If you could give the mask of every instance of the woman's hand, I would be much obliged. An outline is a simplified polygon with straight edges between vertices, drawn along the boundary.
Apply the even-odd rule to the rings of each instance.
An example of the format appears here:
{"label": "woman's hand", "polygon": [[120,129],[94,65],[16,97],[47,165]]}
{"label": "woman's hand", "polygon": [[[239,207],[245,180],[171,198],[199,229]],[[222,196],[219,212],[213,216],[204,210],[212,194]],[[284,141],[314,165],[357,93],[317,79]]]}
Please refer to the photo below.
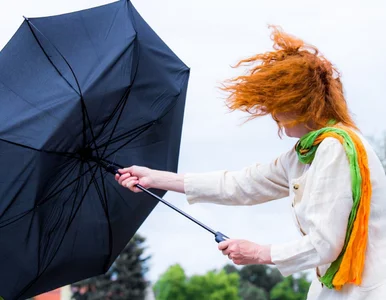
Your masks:
{"label": "woman's hand", "polygon": [[272,264],[271,255],[271,247],[266,245],[259,245],[255,243],[245,240],[229,239],[218,244],[218,248],[223,254],[228,256],[236,265],[261,264]]}
{"label": "woman's hand", "polygon": [[134,192],[141,192],[141,190],[134,185],[139,184],[145,188],[151,188],[153,183],[153,170],[145,167],[135,166],[131,166],[131,167],[118,170],[120,174],[116,174],[115,177],[119,184],[129,189]]}
{"label": "woman's hand", "polygon": [[132,166],[130,167],[117,170],[121,174],[116,174],[115,178],[118,182],[118,183],[134,192],[141,192],[141,190],[135,186],[138,184],[142,186],[147,189],[152,188],[178,192],[180,193],[184,193],[184,175],[171,172],[156,170],[145,167],[137,166]]}

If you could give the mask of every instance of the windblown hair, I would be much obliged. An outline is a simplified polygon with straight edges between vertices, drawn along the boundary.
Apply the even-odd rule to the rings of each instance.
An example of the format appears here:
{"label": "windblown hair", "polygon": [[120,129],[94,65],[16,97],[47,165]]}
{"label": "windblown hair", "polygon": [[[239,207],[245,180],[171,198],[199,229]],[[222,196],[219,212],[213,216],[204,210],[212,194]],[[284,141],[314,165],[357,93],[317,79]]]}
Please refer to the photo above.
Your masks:
{"label": "windblown hair", "polygon": [[301,40],[282,31],[281,27],[269,26],[273,29],[271,35],[274,50],[241,60],[236,66],[246,65],[252,66],[246,75],[236,77],[227,81],[222,89],[229,93],[226,103],[231,110],[238,110],[245,111],[251,114],[251,119],[264,115],[271,114],[273,118],[278,124],[280,134],[283,126],[275,116],[280,113],[288,113],[296,117],[285,125],[291,126],[304,122],[311,131],[324,127],[330,120],[334,120],[352,128],[357,128],[348,110],[338,70],[323,56],[319,54],[319,50],[315,47],[305,43]]}

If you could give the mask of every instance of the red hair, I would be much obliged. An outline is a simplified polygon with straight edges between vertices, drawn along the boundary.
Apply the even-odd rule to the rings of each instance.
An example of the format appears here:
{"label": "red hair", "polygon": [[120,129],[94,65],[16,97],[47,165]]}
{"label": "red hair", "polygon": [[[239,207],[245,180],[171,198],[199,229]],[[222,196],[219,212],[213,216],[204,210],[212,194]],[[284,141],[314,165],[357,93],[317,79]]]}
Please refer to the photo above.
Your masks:
{"label": "red hair", "polygon": [[315,47],[305,43],[301,40],[282,31],[281,27],[269,26],[273,29],[271,35],[274,50],[241,60],[236,66],[245,65],[252,66],[246,75],[241,76],[228,80],[222,89],[230,93],[226,101],[228,106],[232,110],[238,110],[245,111],[251,114],[251,119],[260,116],[271,114],[273,118],[278,124],[280,132],[283,125],[278,122],[276,115],[280,113],[289,113],[297,117],[286,126],[304,123],[312,130],[324,127],[331,119],[353,128],[357,128],[348,110],[338,70],[323,56],[319,54],[319,50]]}

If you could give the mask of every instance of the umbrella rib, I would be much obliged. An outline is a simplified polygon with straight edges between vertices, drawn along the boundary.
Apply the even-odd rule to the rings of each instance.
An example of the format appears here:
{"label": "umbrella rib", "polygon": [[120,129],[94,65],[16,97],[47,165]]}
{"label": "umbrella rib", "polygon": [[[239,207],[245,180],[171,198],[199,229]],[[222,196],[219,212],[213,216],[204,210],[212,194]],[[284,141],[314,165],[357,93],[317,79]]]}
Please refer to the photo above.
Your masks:
{"label": "umbrella rib", "polygon": [[[48,261],[46,266],[39,275],[34,278],[19,294],[17,298],[19,298],[28,291],[28,290],[41,276],[48,268],[52,262],[60,248],[63,242],[64,238],[66,234],[63,234],[63,236],[57,248],[49,261]],[[92,183],[92,180],[95,176],[98,169],[97,169],[93,171],[92,178],[88,184],[80,200],[75,212],[74,211],[74,216],[71,217],[67,225],[66,232],[69,228],[74,219],[76,214],[84,200],[87,193]]]}
{"label": "umbrella rib", "polygon": [[[50,63],[54,68],[57,72],[65,81],[78,95],[80,95],[79,91],[76,90],[73,86],[63,75],[57,67],[53,62],[46,51],[45,50],[40,41],[36,35],[36,34],[32,28],[33,27],[44,37],[49,41],[42,33],[29,19],[24,17],[30,30],[39,46]],[[53,48],[57,50],[55,46]]]}
{"label": "umbrella rib", "polygon": [[[122,115],[124,109],[127,103],[127,98],[125,101],[124,99],[122,106],[121,104],[121,109],[118,110],[119,112],[117,119],[115,122],[115,123],[109,137],[103,150],[102,151],[102,157],[103,157],[112,138],[117,127],[119,121]],[[131,89],[131,85],[127,90],[127,97],[129,96]],[[125,97],[122,98],[125,99]],[[113,120],[112,118],[111,121]],[[126,95],[126,92],[125,93]]]}
{"label": "umbrella rib", "polygon": [[102,192],[95,177],[93,179],[93,183],[97,192],[104,212],[108,223],[109,235],[109,255],[105,263],[104,271],[105,270],[106,270],[110,261],[111,256],[112,252],[112,237],[113,237],[112,233],[112,229],[109,215],[107,198],[106,189],[105,183],[103,175],[103,170],[101,166],[99,166],[99,170],[101,174],[101,181],[103,190],[103,194]]}
{"label": "umbrella rib", "polygon": [[119,110],[121,105],[124,103],[126,95],[126,91],[116,106],[113,111],[108,118],[103,124],[100,131],[99,132],[96,137],[97,140],[102,134],[106,128],[114,118],[116,114]]}
{"label": "umbrella rib", "polygon": [[129,137],[134,134],[140,130],[141,130],[144,128],[149,129],[147,128],[151,126],[155,123],[154,122],[151,122],[147,123],[137,127],[136,128],[121,134],[115,137],[108,142],[104,142],[104,143],[99,145],[98,148],[104,147],[110,145],[111,145]]}
{"label": "umbrella rib", "polygon": [[76,158],[76,154],[75,153],[65,152],[59,152],[47,150],[42,149],[38,149],[30,146],[25,145],[15,142],[10,141],[5,139],[0,138],[0,141],[11,144],[17,146],[27,149],[39,152],[51,154],[55,154],[61,156],[72,158]]}
{"label": "umbrella rib", "polygon": [[105,209],[106,216],[108,223],[109,232],[110,236],[109,241],[109,256],[105,263],[104,270],[106,271],[108,270],[108,266],[111,259],[112,252],[113,246],[113,232],[109,215],[109,211],[108,207],[107,196],[106,188],[105,179],[103,175],[103,171],[101,167],[100,166],[101,180],[102,186],[106,204],[106,211]]}
{"label": "umbrella rib", "polygon": [[[60,120],[55,116],[46,111],[39,108],[35,105],[17,93],[15,91],[2,81],[0,79],[0,81],[4,87],[5,87],[11,92],[19,98],[19,99],[28,104],[35,109],[56,120],[59,122]],[[67,128],[65,128],[68,132],[69,132]]]}
{"label": "umbrella rib", "polygon": [[84,172],[79,176],[67,184],[61,189],[60,190],[55,192],[55,193],[48,196],[40,203],[43,204],[49,200],[53,197],[60,193],[68,187],[75,183],[77,181],[90,171],[98,165],[94,165],[94,166]]}
{"label": "umbrella rib", "polygon": [[[124,147],[130,142],[137,137],[142,133],[148,129],[153,125],[156,124],[157,121],[153,121],[150,126],[149,126],[144,130],[138,134],[133,138],[128,141],[127,142],[116,149],[104,158],[105,159],[109,157],[113,154],[115,153]],[[172,108],[175,104],[169,108],[159,119],[161,119],[167,115],[171,110]],[[177,102],[179,98],[181,94],[179,94],[177,100]]]}
{"label": "umbrella rib", "polygon": [[[82,119],[83,127],[82,131],[83,141],[83,145],[85,148],[86,142],[86,126],[84,108],[85,104],[84,101],[79,82],[71,66],[66,59],[55,45],[36,27],[29,19],[25,17],[25,21],[26,20],[31,32],[33,35],[40,48],[43,52],[46,57],[51,64],[58,73],[73,90],[80,96],[82,108]],[[74,78],[78,88],[78,90],[75,89],[70,82],[66,79],[53,62],[48,55],[35,33],[32,27],[44,37],[53,47],[62,58],[66,64],[69,68]],[[90,130],[92,133],[91,125],[90,123]]]}
{"label": "umbrella rib", "polygon": [[135,61],[136,65],[135,64],[134,74],[132,78],[131,83],[127,89],[126,90],[124,95],[128,95],[123,97],[125,99],[119,113],[112,130],[110,134],[110,136],[102,152],[102,158],[107,150],[108,142],[111,140],[118,125],[118,123],[122,115],[124,109],[128,101],[128,97],[130,96],[131,89],[134,84],[135,81],[138,73],[139,65],[139,56],[140,51],[137,39],[137,35],[134,40],[134,46],[136,50],[137,57],[133,57],[133,61]]}
{"label": "umbrella rib", "polygon": [[89,39],[91,46],[92,44],[92,49],[93,49],[96,56],[99,62],[101,59],[101,58],[97,51],[94,43],[86,26],[85,25],[83,16],[82,14],[78,17],[80,17],[81,23],[88,38],[88,41]]}
{"label": "umbrella rib", "polygon": [[[42,259],[43,261],[40,261],[40,256],[39,259],[39,264],[44,265],[44,261],[46,259],[50,256],[48,255],[49,249],[49,245],[50,243],[54,243],[55,239],[52,235],[52,232],[55,231],[60,223],[61,216],[62,216],[64,211],[63,206],[59,214],[59,217],[56,217],[56,221],[55,222],[48,232],[44,232],[43,238],[45,241],[45,243],[43,243],[43,249],[41,249],[43,251],[43,255]],[[51,216],[53,212],[55,211],[51,210]],[[37,273],[40,273],[40,268],[39,266],[39,272]],[[53,220],[53,216],[51,217]],[[50,241],[53,240],[53,242]],[[40,244],[39,247],[40,248]]]}
{"label": "umbrella rib", "polygon": [[[68,197],[68,199],[70,199],[73,195],[78,193],[78,189],[80,182],[79,180],[77,186],[73,188]],[[41,249],[39,245],[38,268],[37,274],[39,274],[41,269],[41,265],[44,265],[40,259],[41,255],[40,256]],[[48,243],[46,240],[45,246],[43,252],[46,253],[48,248]],[[72,173],[76,166],[76,163],[68,172],[67,177],[68,175],[68,174]],[[63,205],[67,203],[69,200],[66,200]],[[36,211],[37,210],[33,210],[34,215]],[[80,174],[80,170],[79,168],[78,175]],[[63,210],[62,209],[61,215],[63,214]],[[46,257],[44,254],[43,259]],[[57,222],[58,222],[60,218],[58,218]],[[30,230],[31,228],[31,224],[29,229]],[[31,217],[31,223],[32,221],[33,217],[32,219]],[[48,241],[50,238],[49,236]]]}
{"label": "umbrella rib", "polygon": [[[40,259],[41,255],[40,256],[41,250],[40,246],[39,244],[38,251],[38,260],[37,273],[37,277],[28,285],[24,288],[25,292],[27,291],[29,287],[31,287],[34,282],[39,278],[44,271],[41,273],[40,272],[41,266],[42,264]],[[26,215],[32,211],[35,213],[35,209],[31,209],[18,218],[7,224],[0,226],[0,228],[7,226],[17,221],[22,218]],[[50,263],[51,263],[57,252],[57,250],[50,261],[47,266],[48,267]],[[69,197],[72,197],[73,193],[74,194],[75,188],[74,188]],[[64,234],[62,240],[60,243],[58,247],[59,248],[64,238]],[[30,222],[29,230],[31,230],[32,223],[31,224]],[[46,252],[47,251],[47,247],[45,247],[46,249],[42,251]],[[77,191],[79,188],[79,184],[76,188]],[[72,172],[74,168],[73,168],[68,172]],[[22,290],[21,295],[24,293]],[[32,222],[32,218],[31,217],[31,222]],[[77,193],[77,192],[75,193],[76,195]],[[45,243],[48,244],[48,242]]]}
{"label": "umbrella rib", "polygon": [[[92,182],[94,185],[99,198],[100,201],[101,199],[102,206],[104,210],[105,208],[103,204],[105,203],[106,199],[104,198],[103,197],[101,190],[99,189],[98,182],[97,183],[96,178],[93,178],[93,182]],[[89,169],[91,167],[89,162],[86,163],[89,165]],[[101,167],[98,167],[98,171],[100,168]]]}
{"label": "umbrella rib", "polygon": [[[82,177],[81,174],[83,171],[84,164],[81,164],[81,165],[78,172],[78,176],[79,180],[78,180],[76,185],[71,193],[71,196],[74,192],[77,196],[81,187],[81,181]],[[72,200],[71,212],[70,210],[70,216],[72,216],[74,211],[76,200],[75,202],[75,197],[73,202]],[[70,200],[66,200],[65,203],[66,203]],[[71,197],[67,198],[70,199],[70,198]]]}
{"label": "umbrella rib", "polygon": [[94,178],[95,178],[96,174],[98,170],[98,168],[95,168],[97,169],[93,171],[91,178],[88,184],[87,185],[86,189],[80,200],[80,202],[75,211],[74,212],[74,213],[68,224],[67,229],[68,229],[75,217],[75,216],[79,209],[90,187]]}
{"label": "umbrella rib", "polygon": [[147,126],[147,127],[143,129],[133,137],[130,139],[113,151],[106,156],[105,155],[104,160],[106,157],[106,159],[110,157],[118,151],[120,150],[135,139],[150,128],[152,127],[153,123]]}
{"label": "umbrella rib", "polygon": [[[137,137],[142,133],[148,129],[153,125],[156,124],[157,121],[152,121],[142,126],[151,125],[146,127],[146,129],[138,134],[132,139],[130,140],[126,143],[116,149],[107,156],[102,158],[105,159],[109,157],[124,147],[130,142]],[[129,137],[126,135],[131,134],[131,131],[124,133],[119,136],[112,139],[113,143],[118,142],[123,139]],[[173,105],[166,111],[165,112],[159,119],[161,119],[168,114],[174,105]],[[105,142],[104,145],[108,146],[109,141],[107,142]],[[181,94],[179,94],[177,98],[177,102],[179,98]],[[139,128],[141,127],[137,127],[137,128],[133,130],[133,131]],[[110,146],[111,144],[111,139],[110,141]]]}
{"label": "umbrella rib", "polygon": [[[87,121],[89,126],[88,127],[90,131],[92,138],[92,142],[96,148],[96,145],[95,136],[93,131],[91,121],[88,114],[86,106],[81,88],[77,77],[73,69],[67,60],[64,56],[54,44],[54,43],[43,34],[28,18],[25,18],[27,22],[49,42],[62,58],[70,70],[74,78],[79,91],[78,90],[78,94],[80,97],[82,107],[83,121],[83,128],[82,132],[83,138],[83,145],[85,148],[86,144],[86,135]],[[96,154],[99,159],[99,154],[96,150]],[[33,34],[35,34],[34,33],[31,27],[30,27]],[[37,41],[38,41],[37,37],[34,35]]]}
{"label": "umbrella rib", "polygon": [[[77,165],[77,161],[76,163],[74,160],[73,165],[68,171],[64,177],[65,178],[61,178],[61,180],[58,185],[54,188],[52,189],[51,193],[50,193],[42,200],[41,204],[46,202],[49,199],[65,190],[69,185],[62,188],[59,191],[55,190],[59,188],[61,183],[65,181],[71,174],[73,172]],[[80,175],[80,171],[78,175],[80,177],[76,177],[79,179],[81,176]]]}
{"label": "umbrella rib", "polygon": [[52,191],[52,192],[59,188],[60,184],[66,180],[67,178],[73,171],[76,167],[78,163],[77,161],[73,160],[69,161],[67,161],[60,165],[55,168],[60,170],[56,173],[56,177],[60,177],[60,182],[54,188],[55,182],[53,180],[51,184],[47,183],[47,191],[53,190]]}
{"label": "umbrella rib", "polygon": [[[36,207],[33,208],[28,210],[24,212],[18,214],[14,216],[0,222],[0,229],[7,226],[12,224],[23,218],[25,216],[30,213],[36,209]],[[71,170],[69,170],[69,174],[70,173],[75,169],[76,165],[75,163]],[[40,202],[39,207],[41,204]],[[68,176],[67,174],[66,177]]]}

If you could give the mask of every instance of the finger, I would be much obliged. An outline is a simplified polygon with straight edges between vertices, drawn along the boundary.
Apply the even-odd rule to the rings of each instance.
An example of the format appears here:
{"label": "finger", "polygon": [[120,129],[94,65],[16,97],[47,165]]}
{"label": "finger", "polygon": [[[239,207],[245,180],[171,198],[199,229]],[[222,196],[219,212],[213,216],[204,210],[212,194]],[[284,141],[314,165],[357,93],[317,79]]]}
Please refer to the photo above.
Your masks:
{"label": "finger", "polygon": [[228,247],[231,242],[231,240],[225,240],[227,241],[220,242],[218,245],[218,249],[221,250],[225,250],[227,247],[228,249]]}
{"label": "finger", "polygon": [[123,182],[128,179],[132,177],[131,173],[127,173],[122,175],[121,175],[118,181],[122,186],[122,184]]}
{"label": "finger", "polygon": [[122,174],[131,173],[131,171],[132,167],[129,167],[125,168],[121,169],[123,168],[119,169],[118,168],[118,172],[122,175]]}
{"label": "finger", "polygon": [[136,179],[131,179],[133,180],[128,180],[128,182],[126,182],[122,185],[128,188],[132,191],[135,192],[136,190],[135,185],[139,183],[140,182]]}
{"label": "finger", "polygon": [[121,185],[125,187],[128,187],[129,184],[132,185],[131,182],[135,181],[137,182],[139,181],[137,177],[131,176],[133,177],[129,177],[122,181]]}
{"label": "finger", "polygon": [[222,250],[223,255],[228,255],[232,252],[231,251],[229,248],[224,249],[226,250]]}
{"label": "finger", "polygon": [[136,193],[142,192],[142,190],[137,187],[135,186],[137,185],[134,185],[132,190],[135,194]]}
{"label": "finger", "polygon": [[231,260],[233,260],[232,256],[233,258],[232,254],[232,253],[228,255],[228,258]]}
{"label": "finger", "polygon": [[244,262],[241,260],[237,259],[233,259],[233,263],[237,265],[244,265]]}
{"label": "finger", "polygon": [[118,181],[120,177],[120,174],[115,174],[115,180]]}

